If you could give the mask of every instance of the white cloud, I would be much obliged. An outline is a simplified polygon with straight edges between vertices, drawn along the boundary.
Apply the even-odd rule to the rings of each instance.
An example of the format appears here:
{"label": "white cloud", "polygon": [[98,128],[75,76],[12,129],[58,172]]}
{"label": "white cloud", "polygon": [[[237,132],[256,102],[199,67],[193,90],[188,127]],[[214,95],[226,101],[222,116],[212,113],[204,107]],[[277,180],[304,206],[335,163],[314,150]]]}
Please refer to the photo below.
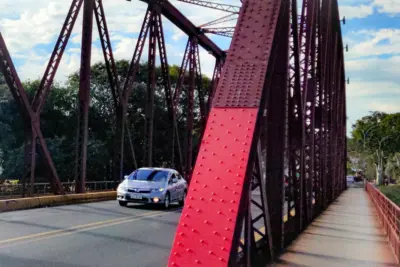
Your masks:
{"label": "white cloud", "polygon": [[400,6],[398,1],[396,0],[374,0],[373,4],[378,8],[378,12],[381,13],[386,13],[392,15],[394,15],[400,13]]}
{"label": "white cloud", "polygon": [[180,41],[186,36],[185,33],[178,28],[175,27],[173,30],[172,40],[176,41]]}
{"label": "white cloud", "polygon": [[373,6],[371,5],[346,5],[342,6],[342,4],[339,8],[341,17],[342,16],[345,16],[347,20],[348,19],[359,18],[364,18],[369,16],[373,14]]}
{"label": "white cloud", "polygon": [[[11,54],[12,58],[20,60],[17,68],[22,79],[33,79],[38,78],[42,75],[71,3],[71,0],[60,0],[56,2],[50,2],[46,0],[0,0],[0,28]],[[115,59],[131,59],[137,40],[137,36],[142,24],[147,4],[140,1],[133,2],[104,0],[103,3],[114,52]],[[57,73],[56,80],[61,82],[65,81],[69,74],[79,69],[80,61],[80,48],[82,32],[82,17],[83,9],[81,9],[68,45]],[[169,64],[180,64],[186,42],[185,34],[165,19],[163,19],[166,36]],[[185,15],[197,25],[213,20],[227,14],[223,12],[175,1],[171,1]],[[94,18],[93,31],[93,48],[92,63],[103,60],[98,40],[97,24]],[[214,58],[203,51],[201,61],[203,74],[211,75],[214,65]],[[240,0],[229,1],[225,0],[220,2],[240,5]],[[147,59],[146,47],[143,52],[142,61]],[[168,42],[176,43],[174,46]]]}
{"label": "white cloud", "polygon": [[350,85],[347,85],[347,97],[370,97],[372,98],[380,95],[384,95],[391,94],[389,95],[400,97],[400,83],[395,83],[391,81],[350,81]]}
{"label": "white cloud", "polygon": [[373,0],[371,3],[371,0],[345,0],[341,1],[339,7],[341,16],[345,16],[348,19],[358,18],[358,19],[367,17],[374,14],[375,9],[378,13],[387,14],[391,16],[394,16],[400,13],[400,6],[398,0]]}
{"label": "white cloud", "polygon": [[355,58],[375,56],[384,55],[393,55],[400,54],[400,29],[394,29],[385,28],[377,30],[364,30],[349,32],[344,38],[345,43],[349,44],[349,52],[345,54],[347,59]]}
{"label": "white cloud", "polygon": [[399,104],[385,103],[372,103],[368,106],[372,109],[371,110],[384,112],[387,113],[393,113],[400,112],[400,106]]}

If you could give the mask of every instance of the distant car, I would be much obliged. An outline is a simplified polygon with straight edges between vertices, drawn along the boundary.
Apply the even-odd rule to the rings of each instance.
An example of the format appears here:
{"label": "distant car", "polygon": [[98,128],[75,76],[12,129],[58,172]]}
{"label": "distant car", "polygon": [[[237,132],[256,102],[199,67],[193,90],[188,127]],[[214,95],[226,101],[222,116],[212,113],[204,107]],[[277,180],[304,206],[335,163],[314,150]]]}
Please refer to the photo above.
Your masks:
{"label": "distant car", "polygon": [[187,183],[185,180],[176,170],[163,168],[140,168],[129,175],[125,177],[124,181],[117,187],[117,199],[120,206],[127,206],[128,203],[146,203],[163,205],[165,209],[169,208],[170,204],[174,202],[179,202],[179,204],[183,205],[187,194]]}
{"label": "distant car", "polygon": [[346,179],[348,183],[354,183],[354,176],[347,176]]}

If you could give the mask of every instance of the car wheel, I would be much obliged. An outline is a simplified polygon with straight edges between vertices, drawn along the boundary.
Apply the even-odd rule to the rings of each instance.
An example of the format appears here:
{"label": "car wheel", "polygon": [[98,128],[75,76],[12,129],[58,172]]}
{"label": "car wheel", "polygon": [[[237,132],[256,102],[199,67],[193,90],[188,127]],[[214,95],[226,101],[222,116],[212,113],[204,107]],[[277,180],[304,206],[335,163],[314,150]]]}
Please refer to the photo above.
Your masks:
{"label": "car wheel", "polygon": [[119,205],[125,207],[126,207],[128,203],[125,201],[119,201]]}
{"label": "car wheel", "polygon": [[170,195],[168,192],[165,197],[164,204],[164,208],[167,209],[169,208],[170,204]]}
{"label": "car wheel", "polygon": [[184,206],[185,202],[185,200],[187,192],[185,191],[183,194],[182,200],[180,201],[179,202],[180,205],[183,206]]}

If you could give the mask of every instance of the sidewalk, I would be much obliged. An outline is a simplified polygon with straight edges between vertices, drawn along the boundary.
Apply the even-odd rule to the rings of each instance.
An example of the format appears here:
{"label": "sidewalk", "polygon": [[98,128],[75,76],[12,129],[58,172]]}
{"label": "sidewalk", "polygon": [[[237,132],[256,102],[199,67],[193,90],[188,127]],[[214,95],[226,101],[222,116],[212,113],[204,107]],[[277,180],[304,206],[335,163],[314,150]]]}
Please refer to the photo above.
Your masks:
{"label": "sidewalk", "polygon": [[344,266],[399,266],[396,262],[394,255],[385,236],[374,207],[365,190],[361,188],[349,188],[320,216],[298,237],[280,258],[277,262],[276,266]]}

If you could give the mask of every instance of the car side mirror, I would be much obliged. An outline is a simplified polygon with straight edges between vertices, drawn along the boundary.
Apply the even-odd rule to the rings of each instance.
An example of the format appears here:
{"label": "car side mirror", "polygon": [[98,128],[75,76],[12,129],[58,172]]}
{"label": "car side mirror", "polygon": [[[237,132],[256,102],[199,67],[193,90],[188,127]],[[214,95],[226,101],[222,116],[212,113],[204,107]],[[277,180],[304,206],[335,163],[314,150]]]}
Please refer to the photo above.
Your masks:
{"label": "car side mirror", "polygon": [[173,178],[170,180],[170,184],[173,184],[178,182],[178,179],[177,178]]}
{"label": "car side mirror", "polygon": [[124,178],[125,180],[129,178],[129,175],[125,175]]}

